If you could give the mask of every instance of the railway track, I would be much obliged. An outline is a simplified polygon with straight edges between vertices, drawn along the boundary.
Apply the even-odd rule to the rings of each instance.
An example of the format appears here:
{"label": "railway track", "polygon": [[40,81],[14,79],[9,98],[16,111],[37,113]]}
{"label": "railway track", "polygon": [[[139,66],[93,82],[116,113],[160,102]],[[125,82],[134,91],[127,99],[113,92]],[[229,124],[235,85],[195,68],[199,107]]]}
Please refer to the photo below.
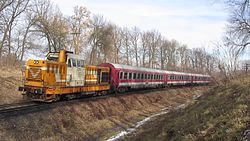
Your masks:
{"label": "railway track", "polygon": [[21,102],[23,103],[18,103],[8,104],[0,105],[0,118],[12,116],[14,116],[27,112],[31,112],[39,109],[40,108],[41,108],[47,104],[40,103],[28,102]]}

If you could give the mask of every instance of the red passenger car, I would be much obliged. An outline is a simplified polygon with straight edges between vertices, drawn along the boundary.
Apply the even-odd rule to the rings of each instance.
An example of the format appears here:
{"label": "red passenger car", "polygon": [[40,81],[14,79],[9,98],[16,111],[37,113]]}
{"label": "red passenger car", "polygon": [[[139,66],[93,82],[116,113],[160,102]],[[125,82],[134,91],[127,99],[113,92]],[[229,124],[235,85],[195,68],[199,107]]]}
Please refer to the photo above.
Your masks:
{"label": "red passenger car", "polygon": [[107,63],[100,64],[100,66],[106,67],[110,67],[110,80],[111,90],[114,91],[124,92],[130,89],[137,88],[164,87],[168,85],[183,85],[202,84],[208,84],[210,81],[210,76],[208,75],[197,74],[180,72],[170,71],[146,68],[141,67],[137,67],[126,65]]}
{"label": "red passenger car", "polygon": [[102,66],[108,67],[110,68],[110,72],[111,80],[110,78],[111,84],[111,89],[115,91],[123,92],[129,89],[134,88],[139,88],[158,87],[165,87],[163,86],[167,85],[167,75],[166,71],[154,69],[145,68],[141,67],[136,67],[125,65],[108,63],[104,63],[99,65]]}

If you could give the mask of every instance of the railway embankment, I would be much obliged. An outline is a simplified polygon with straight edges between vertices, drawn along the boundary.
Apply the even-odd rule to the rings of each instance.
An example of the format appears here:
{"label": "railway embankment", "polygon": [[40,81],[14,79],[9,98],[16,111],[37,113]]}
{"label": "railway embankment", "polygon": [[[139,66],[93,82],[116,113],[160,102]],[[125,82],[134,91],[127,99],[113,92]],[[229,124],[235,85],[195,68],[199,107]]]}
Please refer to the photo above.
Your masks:
{"label": "railway embankment", "polygon": [[134,132],[119,140],[143,140],[147,141],[156,140],[162,141],[173,140],[194,141],[209,140],[215,140],[213,141],[223,140],[227,141],[232,140],[238,140],[245,141],[250,140],[250,95],[250,76],[240,76],[233,79],[229,80],[209,91],[207,95],[200,97],[198,101],[184,109],[180,109],[167,114],[161,115],[152,120],[146,124],[142,126]]}
{"label": "railway embankment", "polygon": [[0,68],[0,104],[6,104],[19,102],[23,100],[22,97],[22,96],[18,90],[18,85],[19,87],[22,83],[22,76],[21,69],[17,68],[13,68],[10,67],[6,68]]}
{"label": "railway embankment", "polygon": [[203,86],[201,87],[197,87],[189,88],[191,87],[179,88],[170,88],[163,91],[153,91],[151,92],[126,95],[113,96],[100,99],[96,99],[88,101],[78,102],[69,105],[65,104],[56,108],[43,110],[40,112],[21,114],[7,118],[0,119],[0,136],[1,140],[36,140],[40,141],[47,140],[104,140],[116,135],[125,130],[138,127],[142,125],[141,123],[153,115],[161,113],[163,109],[167,109],[171,112],[176,108],[191,104],[196,103],[196,97],[202,94],[206,94],[210,87]]}

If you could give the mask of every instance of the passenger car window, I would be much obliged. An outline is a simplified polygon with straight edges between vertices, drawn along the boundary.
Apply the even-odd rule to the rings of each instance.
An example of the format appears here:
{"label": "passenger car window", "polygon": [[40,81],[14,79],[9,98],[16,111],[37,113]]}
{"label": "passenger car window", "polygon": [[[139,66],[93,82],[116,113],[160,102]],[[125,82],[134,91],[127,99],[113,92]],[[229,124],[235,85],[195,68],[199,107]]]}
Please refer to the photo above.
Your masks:
{"label": "passenger car window", "polygon": [[101,82],[109,82],[109,73],[107,72],[102,72],[102,75]]}
{"label": "passenger car window", "polygon": [[124,79],[128,79],[127,78],[128,73],[126,71],[124,74]]}
{"label": "passenger car window", "polygon": [[133,73],[133,79],[136,79],[136,73]]}
{"label": "passenger car window", "polygon": [[137,74],[137,79],[140,79],[140,73]]}
{"label": "passenger car window", "polygon": [[120,72],[120,79],[123,79],[123,72]]}
{"label": "passenger car window", "polygon": [[132,79],[132,73],[129,73],[129,79]]}

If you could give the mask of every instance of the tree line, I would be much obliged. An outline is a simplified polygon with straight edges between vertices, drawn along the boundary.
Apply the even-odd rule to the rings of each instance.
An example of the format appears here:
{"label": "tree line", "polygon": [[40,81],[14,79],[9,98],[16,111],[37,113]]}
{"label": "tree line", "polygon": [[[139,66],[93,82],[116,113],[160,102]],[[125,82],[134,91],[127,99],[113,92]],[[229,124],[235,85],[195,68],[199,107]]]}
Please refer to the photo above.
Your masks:
{"label": "tree line", "polygon": [[[108,21],[103,16],[92,14],[85,6],[77,6],[73,8],[74,15],[64,15],[57,6],[56,6],[49,0],[5,0],[0,2],[0,55],[1,63],[6,64],[24,61],[25,57],[30,54],[38,55],[63,49],[69,50],[81,55],[85,58],[87,64],[91,64],[96,65],[104,62],[108,62],[153,68],[191,72],[210,73],[220,70],[223,72],[229,63],[225,62],[219,53],[207,53],[204,48],[190,48],[174,39],[168,39],[159,32],[155,30],[143,31],[136,27],[120,27]],[[246,43],[241,47],[237,48],[231,37],[235,31],[240,29],[232,16],[230,31],[227,37],[222,44],[218,45],[218,50],[224,50],[223,47],[227,47],[234,46],[235,50],[240,49],[241,53],[248,45],[247,38],[249,34],[247,30],[241,32],[247,35],[239,37]],[[250,20],[242,20],[247,23]],[[246,23],[245,28],[249,28]],[[236,63],[230,63],[235,66]]]}

